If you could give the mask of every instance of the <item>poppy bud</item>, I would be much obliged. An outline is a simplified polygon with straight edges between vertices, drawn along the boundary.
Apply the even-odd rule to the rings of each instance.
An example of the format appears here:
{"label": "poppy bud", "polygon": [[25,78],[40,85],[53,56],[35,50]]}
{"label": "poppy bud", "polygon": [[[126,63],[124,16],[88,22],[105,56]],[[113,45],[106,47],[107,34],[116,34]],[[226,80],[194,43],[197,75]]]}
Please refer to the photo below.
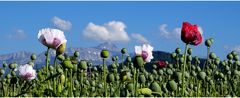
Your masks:
{"label": "poppy bud", "polygon": [[187,80],[190,76],[188,72],[185,72],[185,78],[187,78]]}
{"label": "poppy bud", "polygon": [[240,66],[240,61],[236,61],[235,64],[238,66]]}
{"label": "poppy bud", "polygon": [[221,64],[220,63],[220,59],[217,59],[213,62],[217,65]]}
{"label": "poppy bud", "polygon": [[163,75],[164,74],[163,70],[159,70],[158,73],[159,75]]}
{"label": "poppy bud", "polygon": [[142,57],[143,56],[135,56],[134,61],[134,65],[138,68],[140,68],[144,66],[144,61]]}
{"label": "poppy bud", "polygon": [[11,63],[9,66],[10,69],[14,69],[18,66],[17,65],[14,61],[14,63]]}
{"label": "poppy bud", "polygon": [[11,71],[11,75],[13,76],[17,76],[16,75],[15,71]]}
{"label": "poppy bud", "polygon": [[207,39],[205,42],[205,44],[207,47],[211,47],[212,43],[211,40]]}
{"label": "poppy bud", "polygon": [[201,70],[201,69],[198,65],[197,67],[197,71],[200,72]]}
{"label": "poppy bud", "polygon": [[127,86],[127,91],[128,89],[131,93],[134,89],[133,83],[128,83]]}
{"label": "poppy bud", "polygon": [[152,75],[150,74],[149,73],[148,79],[149,81],[153,81],[154,79]]}
{"label": "poppy bud", "polygon": [[175,51],[177,54],[180,54],[181,50],[180,48],[176,48]]}
{"label": "poppy bud", "polygon": [[3,64],[4,69],[5,68],[7,67],[7,63],[5,61]]}
{"label": "poppy bud", "polygon": [[161,88],[157,82],[154,82],[150,84],[150,89],[154,92],[161,92]]}
{"label": "poppy bud", "polygon": [[74,80],[74,85],[79,85],[79,84],[78,80]]}
{"label": "poppy bud", "polygon": [[188,48],[187,52],[190,56],[192,53],[192,48]]}
{"label": "poppy bud", "polygon": [[220,78],[224,79],[222,78],[224,78],[224,74],[223,73],[219,73]]}
{"label": "poppy bud", "polygon": [[174,59],[177,55],[174,51],[171,55],[172,59]]}
{"label": "poppy bud", "polygon": [[203,80],[205,79],[206,75],[206,73],[202,71],[203,72],[199,72],[198,77],[198,79]]}
{"label": "poppy bud", "polygon": [[64,68],[67,68],[72,69],[73,67],[72,62],[68,59],[67,59],[63,61],[62,64]]}
{"label": "poppy bud", "polygon": [[114,78],[116,77],[112,74],[108,74],[107,78],[107,82],[110,83],[114,82],[116,80]]}
{"label": "poppy bud", "polygon": [[233,60],[238,61],[239,60],[239,56],[237,55],[235,55],[233,59]]}
{"label": "poppy bud", "polygon": [[190,55],[188,55],[187,58],[188,61],[192,61],[192,56]]}
{"label": "poppy bud", "polygon": [[96,82],[94,80],[92,81],[91,81],[90,85],[91,83],[91,86],[95,87],[96,86]]}
{"label": "poppy bud", "polygon": [[59,55],[58,54],[57,59],[61,61],[65,60],[65,57],[63,55]]}
{"label": "poppy bud", "polygon": [[174,74],[173,73],[172,70],[168,68],[167,70],[167,74],[170,75]]}
{"label": "poppy bud", "polygon": [[216,54],[212,52],[211,52],[209,56],[211,60],[212,59],[215,59],[216,58]]}
{"label": "poppy bud", "polygon": [[60,67],[58,68],[57,69],[57,73],[61,73],[62,75],[63,71]]}
{"label": "poppy bud", "polygon": [[152,90],[148,88],[140,88],[142,89],[138,89],[137,91],[139,95],[151,95],[152,94]]}
{"label": "poppy bud", "polygon": [[32,54],[31,56],[31,60],[36,60],[37,56],[36,58],[36,54]]}
{"label": "poppy bud", "polygon": [[154,69],[153,68],[152,73],[155,75],[157,75],[157,71]]}
{"label": "poppy bud", "polygon": [[127,56],[127,62],[131,62],[132,61],[131,58],[132,60],[131,56]]}
{"label": "poppy bud", "polygon": [[177,90],[177,83],[175,81],[171,80],[170,82],[169,80],[166,86],[168,90],[172,92],[176,90]]}
{"label": "poppy bud", "polygon": [[197,68],[193,65],[191,65],[192,70],[195,70]]}
{"label": "poppy bud", "polygon": [[83,70],[87,70],[87,66],[88,68],[87,63],[85,60],[81,60],[78,66]]}
{"label": "poppy bud", "polygon": [[233,59],[233,55],[232,54],[228,54],[227,57],[230,61],[231,60]]}
{"label": "poppy bud", "polygon": [[75,51],[74,53],[74,57],[79,57],[80,54],[79,51]]}
{"label": "poppy bud", "polygon": [[109,51],[107,50],[102,50],[101,53],[101,57],[104,58],[108,58],[109,54]]}
{"label": "poppy bud", "polygon": [[157,65],[155,64],[151,65],[153,66],[153,69],[157,69]]}
{"label": "poppy bud", "polygon": [[146,81],[146,79],[144,75],[143,74],[139,76],[139,82],[141,83],[145,83]]}
{"label": "poppy bud", "polygon": [[182,73],[180,72],[174,72],[173,76],[175,80],[175,81],[180,82],[182,78]]}
{"label": "poppy bud", "polygon": [[5,73],[4,69],[1,69],[0,72],[0,76],[4,75]]}
{"label": "poppy bud", "polygon": [[60,55],[58,54],[63,54],[66,48],[66,43],[64,43],[60,45],[57,49],[57,54]]}
{"label": "poppy bud", "polygon": [[126,48],[122,48],[121,53],[124,54],[128,51],[127,50]]}
{"label": "poppy bud", "polygon": [[184,62],[184,58],[182,56],[180,59],[180,63],[183,64]]}
{"label": "poppy bud", "polygon": [[191,73],[191,75],[195,77],[197,75],[195,71],[192,70]]}
{"label": "poppy bud", "polygon": [[49,66],[49,70],[52,71],[54,70],[53,66]]}

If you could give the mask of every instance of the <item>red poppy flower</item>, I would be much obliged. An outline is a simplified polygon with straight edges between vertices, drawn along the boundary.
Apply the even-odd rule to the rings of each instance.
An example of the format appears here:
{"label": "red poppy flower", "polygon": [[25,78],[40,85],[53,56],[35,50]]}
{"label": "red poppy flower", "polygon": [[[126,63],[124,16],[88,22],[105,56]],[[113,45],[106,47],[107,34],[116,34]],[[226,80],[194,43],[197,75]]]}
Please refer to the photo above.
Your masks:
{"label": "red poppy flower", "polygon": [[163,68],[167,66],[166,62],[164,61],[158,61],[156,62],[159,68]]}
{"label": "red poppy flower", "polygon": [[200,30],[199,32],[199,27],[197,25],[193,25],[187,22],[183,22],[183,24],[181,32],[181,40],[186,43],[188,44],[195,45],[195,46],[201,43],[202,43],[202,36]]}

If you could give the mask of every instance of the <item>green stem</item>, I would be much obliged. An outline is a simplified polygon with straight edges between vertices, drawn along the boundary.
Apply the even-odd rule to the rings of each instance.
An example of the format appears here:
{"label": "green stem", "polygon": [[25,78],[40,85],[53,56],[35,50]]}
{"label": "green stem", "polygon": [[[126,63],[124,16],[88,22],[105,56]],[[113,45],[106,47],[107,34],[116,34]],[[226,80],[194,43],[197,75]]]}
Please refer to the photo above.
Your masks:
{"label": "green stem", "polygon": [[207,64],[208,66],[208,61],[207,61],[209,57],[210,51],[210,47],[207,47],[207,58],[205,64],[203,66],[203,71],[205,71],[205,68]]}
{"label": "green stem", "polygon": [[[57,56],[56,54],[54,61],[54,70],[58,69],[57,68]],[[54,79],[53,83],[54,81],[53,88],[55,94],[57,90],[56,89],[56,85],[57,85],[55,77]]]}
{"label": "green stem", "polygon": [[136,68],[134,68],[134,82],[133,80],[134,86],[134,88],[135,98],[137,94],[136,83],[136,75],[137,71],[136,73]]}
{"label": "green stem", "polygon": [[105,97],[107,97],[107,90],[106,77],[106,72],[105,65],[106,67],[105,63],[105,59],[103,59],[103,74],[104,80],[103,78],[104,82],[104,87],[105,93]]}
{"label": "green stem", "polygon": [[[46,63],[46,68],[47,72],[46,70],[47,74],[47,78],[49,75],[49,69],[48,71],[49,63],[49,57],[48,59],[49,55],[50,48],[48,47],[46,55],[46,61],[45,59]],[[48,81],[48,88],[50,88],[50,81]]]}
{"label": "green stem", "polygon": [[73,96],[72,93],[73,95],[73,90],[72,85],[73,87],[72,82],[72,69],[70,69],[70,96],[73,97]]}
{"label": "green stem", "polygon": [[186,44],[184,56],[184,61],[182,73],[182,88],[183,86],[182,92],[182,96],[185,96],[185,83],[184,78],[185,74],[186,60],[188,47],[188,44]]}

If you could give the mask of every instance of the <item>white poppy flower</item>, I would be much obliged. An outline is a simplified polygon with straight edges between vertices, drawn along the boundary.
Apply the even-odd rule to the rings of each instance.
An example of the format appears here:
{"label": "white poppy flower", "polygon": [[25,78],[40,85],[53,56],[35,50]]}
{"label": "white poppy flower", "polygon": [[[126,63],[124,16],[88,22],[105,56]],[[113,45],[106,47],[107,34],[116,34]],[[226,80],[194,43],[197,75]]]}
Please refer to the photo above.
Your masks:
{"label": "white poppy flower", "polygon": [[17,68],[17,72],[19,77],[24,80],[32,80],[36,78],[36,70],[34,70],[32,65],[26,64],[24,65],[22,65]]}
{"label": "white poppy flower", "polygon": [[38,34],[38,40],[44,45],[50,48],[56,49],[62,44],[67,42],[67,41],[66,39],[63,31],[56,29],[44,28],[46,29],[41,29]]}
{"label": "white poppy flower", "polygon": [[153,47],[151,45],[147,44],[143,44],[143,46],[135,46],[135,54],[137,55],[141,55],[145,62],[150,62],[151,60],[152,58],[153,60],[152,50],[153,52]]}

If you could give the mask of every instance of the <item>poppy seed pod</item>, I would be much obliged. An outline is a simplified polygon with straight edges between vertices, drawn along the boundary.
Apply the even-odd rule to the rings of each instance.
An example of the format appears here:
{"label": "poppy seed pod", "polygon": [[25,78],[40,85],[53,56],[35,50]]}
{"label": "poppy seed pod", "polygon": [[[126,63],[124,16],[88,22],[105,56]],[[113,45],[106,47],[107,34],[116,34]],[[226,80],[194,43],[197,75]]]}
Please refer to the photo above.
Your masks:
{"label": "poppy seed pod", "polygon": [[205,42],[205,44],[207,47],[211,47],[212,43],[211,40],[207,39]]}
{"label": "poppy seed pod", "polygon": [[167,68],[167,73],[168,75],[172,75],[173,73],[173,71],[171,69]]}
{"label": "poppy seed pod", "polygon": [[14,61],[14,63],[9,64],[9,68],[12,69],[16,68],[17,66],[17,65]]}
{"label": "poppy seed pod", "polygon": [[31,56],[31,60],[36,60],[37,56],[36,58],[36,54],[32,54]]}
{"label": "poppy seed pod", "polygon": [[165,74],[164,73],[163,70],[158,70],[158,74],[161,75]]}
{"label": "poppy seed pod", "polygon": [[184,62],[184,58],[182,56],[180,59],[180,63],[183,64]]}
{"label": "poppy seed pod", "polygon": [[85,60],[81,60],[78,66],[81,68],[79,69],[86,70],[87,70],[87,66],[88,68],[87,63]]}
{"label": "poppy seed pod", "polygon": [[172,92],[176,90],[177,90],[177,83],[175,81],[171,80],[170,82],[169,80],[166,86],[169,91]]}
{"label": "poppy seed pod", "polygon": [[182,78],[182,73],[180,72],[174,72],[173,77],[175,80],[175,81],[180,82]]}
{"label": "poppy seed pod", "polygon": [[151,65],[153,66],[153,69],[157,69],[157,65],[155,64]]}
{"label": "poppy seed pod", "polygon": [[176,48],[175,51],[175,53],[180,54],[181,53],[181,49],[180,48]]}
{"label": "poppy seed pod", "polygon": [[135,56],[134,61],[134,65],[138,68],[140,68],[144,66],[144,62],[142,56]]}
{"label": "poppy seed pod", "polygon": [[60,77],[60,81],[62,85],[65,83],[65,75],[63,73]]}
{"label": "poppy seed pod", "polygon": [[192,53],[192,48],[188,48],[187,52],[190,56]]}
{"label": "poppy seed pod", "polygon": [[62,74],[63,72],[63,71],[60,67],[58,68],[57,69],[57,73],[58,73]]}
{"label": "poppy seed pod", "polygon": [[203,72],[199,72],[198,77],[198,79],[203,80],[205,79],[206,75],[206,73],[202,71]]}
{"label": "poppy seed pod", "polygon": [[161,92],[161,88],[157,82],[152,82],[150,85],[150,89],[154,92]]}
{"label": "poppy seed pod", "polygon": [[57,49],[57,54],[60,55],[58,54],[63,54],[66,48],[66,43],[64,43],[60,45]]}
{"label": "poppy seed pod", "polygon": [[126,60],[127,62],[131,62],[132,60],[131,56],[127,56]]}
{"label": "poppy seed pod", "polygon": [[112,63],[110,67],[113,69],[116,69],[117,67],[117,65],[113,63],[113,65]]}
{"label": "poppy seed pod", "polygon": [[109,54],[109,51],[107,50],[102,50],[101,53],[101,57],[104,58],[108,58]]}
{"label": "poppy seed pod", "polygon": [[238,61],[239,60],[239,56],[238,55],[234,55],[233,60]]}
{"label": "poppy seed pod", "polygon": [[154,79],[152,75],[150,74],[149,73],[148,80],[150,81],[154,81]]}
{"label": "poppy seed pod", "polygon": [[192,61],[192,56],[190,55],[188,55],[187,58],[188,61]]}
{"label": "poppy seed pod", "polygon": [[126,48],[122,48],[121,51],[122,55],[123,54],[127,53],[127,49]]}
{"label": "poppy seed pod", "polygon": [[6,66],[7,68],[7,63],[5,61],[3,64],[4,69]]}
{"label": "poppy seed pod", "polygon": [[0,76],[4,75],[5,73],[5,71],[6,70],[2,69],[0,71]]}
{"label": "poppy seed pod", "polygon": [[75,51],[74,53],[74,57],[79,57],[80,54],[79,51]]}

